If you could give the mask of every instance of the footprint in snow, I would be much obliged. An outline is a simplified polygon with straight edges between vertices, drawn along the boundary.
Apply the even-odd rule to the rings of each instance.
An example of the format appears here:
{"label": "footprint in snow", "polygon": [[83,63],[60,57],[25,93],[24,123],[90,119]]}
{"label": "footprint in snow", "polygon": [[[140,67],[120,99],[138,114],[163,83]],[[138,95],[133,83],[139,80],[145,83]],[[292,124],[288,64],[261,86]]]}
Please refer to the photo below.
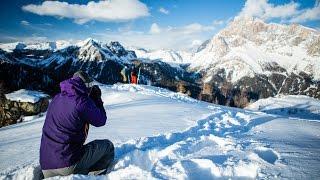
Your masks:
{"label": "footprint in snow", "polygon": [[271,164],[275,164],[275,163],[279,158],[279,154],[275,151],[272,149],[264,147],[257,147],[254,151],[260,158],[267,162]]}

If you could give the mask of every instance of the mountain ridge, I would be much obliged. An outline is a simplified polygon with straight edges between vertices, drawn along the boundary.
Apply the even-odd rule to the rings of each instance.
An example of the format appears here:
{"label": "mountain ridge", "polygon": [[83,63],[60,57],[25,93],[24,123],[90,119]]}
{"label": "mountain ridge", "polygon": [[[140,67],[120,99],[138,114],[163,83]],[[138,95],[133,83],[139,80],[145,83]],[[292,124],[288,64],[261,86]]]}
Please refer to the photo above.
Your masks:
{"label": "mountain ridge", "polygon": [[[46,84],[48,78],[54,84],[70,76],[79,69],[84,70],[101,83],[111,84],[124,81],[120,72],[126,66],[130,71],[140,69],[141,73],[140,83],[163,87],[188,94],[195,98],[224,105],[245,107],[249,102],[281,94],[306,95],[320,99],[320,36],[318,31],[298,25],[281,25],[273,23],[269,24],[255,18],[235,18],[229,25],[203,44],[194,52],[188,52],[168,50],[149,50],[131,47],[125,48],[118,42],[103,43],[91,38],[66,47],[61,49],[29,49],[27,47],[15,49],[11,52],[1,50],[0,57],[3,64],[16,63],[15,67],[19,73],[15,78],[16,83],[8,82],[12,90],[22,86],[20,82],[25,74],[18,66],[22,66],[33,74],[47,74],[37,82]],[[10,68],[2,66],[0,72],[6,77],[10,80]]]}

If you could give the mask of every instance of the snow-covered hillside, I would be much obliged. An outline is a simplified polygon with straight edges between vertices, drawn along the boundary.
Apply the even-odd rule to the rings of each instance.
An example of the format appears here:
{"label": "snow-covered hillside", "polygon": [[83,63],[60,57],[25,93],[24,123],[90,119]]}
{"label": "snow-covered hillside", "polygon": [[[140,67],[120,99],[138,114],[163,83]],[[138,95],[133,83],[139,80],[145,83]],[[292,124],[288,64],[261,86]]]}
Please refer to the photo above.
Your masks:
{"label": "snow-covered hillside", "polygon": [[[318,179],[320,172],[320,149],[320,120],[315,120],[292,118],[256,111],[231,108],[198,101],[181,94],[154,87],[117,84],[112,86],[100,85],[109,119],[106,126],[98,128],[90,127],[88,142],[94,139],[109,138],[116,144],[116,155],[117,163],[114,170],[109,175],[93,177],[81,175],[72,175],[62,179],[68,179],[106,178],[113,179],[202,179],[225,178],[240,178],[249,179],[260,178]],[[38,155],[41,130],[44,119],[44,114],[32,120],[0,129],[0,179],[36,179],[39,175]],[[320,101],[313,100],[314,107],[319,107]]]}
{"label": "snow-covered hillside", "polygon": [[26,102],[35,103],[39,101],[40,99],[41,98],[48,97],[48,95],[42,92],[28,90],[22,89],[20,89],[20,90],[12,92],[13,93],[5,94],[6,99],[13,101],[20,102]]}
{"label": "snow-covered hillside", "polygon": [[140,58],[155,60],[160,60],[164,62],[171,63],[187,64],[192,62],[192,59],[193,53],[185,51],[163,50],[165,49],[157,50],[148,50],[141,48],[139,48],[129,47],[129,49],[134,51],[139,59]]}
{"label": "snow-covered hillside", "polygon": [[279,95],[277,96],[264,99],[260,99],[257,101],[247,106],[246,109],[249,109],[257,111],[262,111],[270,114],[274,114],[286,116],[291,117],[297,117],[301,118],[310,119],[320,120],[320,107],[319,100],[306,96],[300,95]]}

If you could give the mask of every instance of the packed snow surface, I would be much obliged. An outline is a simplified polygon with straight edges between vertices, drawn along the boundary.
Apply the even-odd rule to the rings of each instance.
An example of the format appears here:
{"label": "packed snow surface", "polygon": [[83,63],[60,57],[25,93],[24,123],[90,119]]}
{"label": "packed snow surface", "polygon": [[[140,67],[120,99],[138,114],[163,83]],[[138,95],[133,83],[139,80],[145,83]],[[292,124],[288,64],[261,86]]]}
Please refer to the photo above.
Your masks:
{"label": "packed snow surface", "polygon": [[192,53],[191,52],[183,51],[176,51],[163,49],[157,50],[148,50],[140,48],[129,47],[129,49],[134,50],[138,58],[143,58],[153,60],[160,60],[164,62],[171,63],[180,63],[182,64],[191,63],[192,55]]}
{"label": "packed snow surface", "polygon": [[35,103],[39,101],[40,99],[41,98],[48,97],[48,95],[41,92],[29,90],[21,89],[19,90],[18,90],[8,94],[5,94],[5,97],[10,100],[13,101],[22,102],[26,102]]}
{"label": "packed snow surface", "polygon": [[292,117],[298,117],[307,119],[311,119],[320,120],[320,107],[319,100],[317,100],[308,96],[300,95],[279,95],[275,97],[270,97],[265,99],[261,99],[251,104],[247,107],[246,108],[248,109],[261,111],[266,112],[270,114],[275,114],[287,116]]}
{"label": "packed snow surface", "polygon": [[[96,128],[91,126],[87,142],[97,139],[108,138],[114,142],[117,162],[113,171],[107,175],[101,176],[72,175],[65,177],[55,177],[51,179],[188,179],[211,179],[215,178],[268,179],[278,178],[301,179],[318,179],[320,175],[320,122],[306,118],[293,118],[251,110],[246,110],[226,107],[198,101],[181,94],[158,88],[147,86],[117,84],[112,86],[101,85],[104,103],[108,116],[108,123],[104,127]],[[39,147],[41,132],[45,116],[40,115],[32,120],[6,127],[0,129],[0,179],[35,179],[39,177],[40,170],[38,161]],[[320,102],[313,99],[314,107],[319,107]]]}

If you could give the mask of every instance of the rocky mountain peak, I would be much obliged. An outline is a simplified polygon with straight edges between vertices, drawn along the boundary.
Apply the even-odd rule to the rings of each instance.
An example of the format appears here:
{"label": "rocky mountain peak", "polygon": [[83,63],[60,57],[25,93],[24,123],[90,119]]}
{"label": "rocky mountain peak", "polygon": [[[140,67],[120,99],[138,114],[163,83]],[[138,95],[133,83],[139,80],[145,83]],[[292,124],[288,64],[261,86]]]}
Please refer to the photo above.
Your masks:
{"label": "rocky mountain peak", "polygon": [[[221,31],[218,35],[226,37],[233,41],[238,41],[242,39],[248,40],[258,45],[266,44],[271,43],[285,45],[293,46],[297,46],[301,44],[304,46],[320,36],[319,31],[296,24],[284,25],[286,24],[268,23],[264,23],[261,19],[250,17],[236,17],[226,28]],[[242,43],[233,43],[236,44],[242,45]]]}
{"label": "rocky mountain peak", "polygon": [[79,43],[80,46],[78,58],[80,59],[78,60],[82,60],[87,61],[85,60],[94,61],[101,61],[105,59],[104,53],[102,50],[101,44],[97,42],[91,38],[89,38],[83,41],[84,42]]}
{"label": "rocky mountain peak", "polygon": [[266,31],[267,29],[267,24],[262,21],[261,19],[250,17],[237,17],[232,21],[231,21],[227,27],[218,34],[221,34],[223,36],[232,36],[236,35],[248,38],[256,33],[258,33],[262,31]]}
{"label": "rocky mountain peak", "polygon": [[[269,75],[275,69],[280,69],[285,70],[287,74],[295,73],[293,74],[305,73],[311,76],[316,80],[320,80],[320,63],[319,59],[320,55],[320,33],[316,30],[296,24],[289,24],[291,25],[272,23],[264,23],[261,19],[250,17],[237,17],[222,30],[210,39],[201,45],[193,57],[193,62],[190,67],[199,71],[204,72],[204,80],[211,81],[212,76],[220,72],[225,72],[220,74],[229,81],[234,83],[244,77],[252,77],[258,74]],[[270,68],[270,63],[273,66]]]}
{"label": "rocky mountain peak", "polygon": [[123,46],[117,41],[111,41],[108,46],[108,47],[111,51],[112,52],[118,55],[119,56],[124,56],[128,53],[127,52]]}
{"label": "rocky mountain peak", "polygon": [[77,45],[82,48],[83,47],[87,47],[87,48],[92,46],[98,48],[102,47],[100,45],[101,43],[91,38],[89,38],[85,39],[85,40],[78,43]]}

